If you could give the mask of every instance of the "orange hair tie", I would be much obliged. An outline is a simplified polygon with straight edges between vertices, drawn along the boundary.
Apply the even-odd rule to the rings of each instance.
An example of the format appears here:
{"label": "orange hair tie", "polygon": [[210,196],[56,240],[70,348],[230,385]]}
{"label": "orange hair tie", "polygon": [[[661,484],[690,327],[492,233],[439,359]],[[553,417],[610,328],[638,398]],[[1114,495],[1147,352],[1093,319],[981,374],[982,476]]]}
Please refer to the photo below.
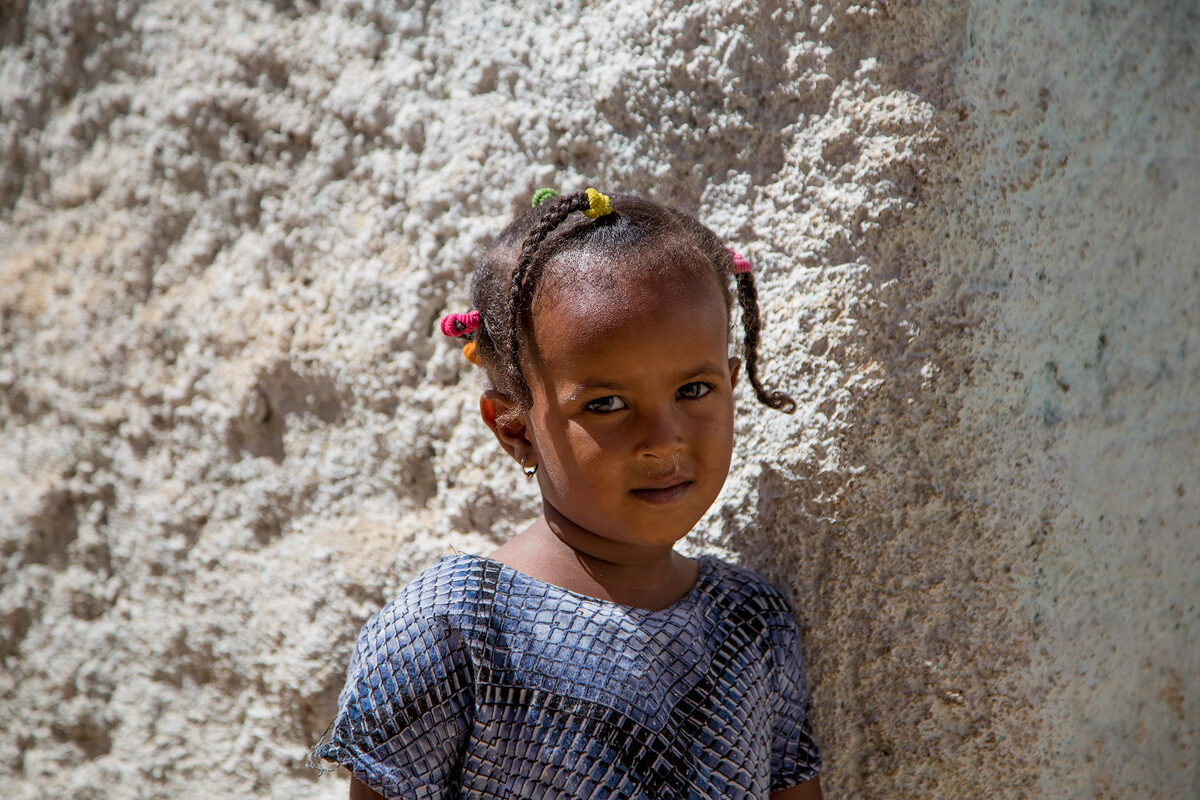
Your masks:
{"label": "orange hair tie", "polygon": [[462,352],[465,358],[471,363],[476,366],[482,366],[482,360],[478,354],[476,343],[475,341],[470,341],[462,347]]}

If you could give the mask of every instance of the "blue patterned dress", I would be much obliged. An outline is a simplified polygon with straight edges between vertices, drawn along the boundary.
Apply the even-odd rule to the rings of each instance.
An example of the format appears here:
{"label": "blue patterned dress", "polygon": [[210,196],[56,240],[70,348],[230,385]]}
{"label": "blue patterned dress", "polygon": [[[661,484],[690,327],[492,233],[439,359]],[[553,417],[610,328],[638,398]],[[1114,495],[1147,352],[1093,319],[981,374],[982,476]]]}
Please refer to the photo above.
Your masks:
{"label": "blue patterned dress", "polygon": [[781,592],[751,572],[710,557],[701,557],[698,582],[686,596],[664,610],[650,611],[590,598],[538,580],[489,558],[463,554],[441,558],[364,625],[351,661],[335,721],[312,755],[344,765],[355,777],[388,798],[467,798],[680,800],[757,798],[815,777],[821,760],[807,721],[808,703],[797,627]]}

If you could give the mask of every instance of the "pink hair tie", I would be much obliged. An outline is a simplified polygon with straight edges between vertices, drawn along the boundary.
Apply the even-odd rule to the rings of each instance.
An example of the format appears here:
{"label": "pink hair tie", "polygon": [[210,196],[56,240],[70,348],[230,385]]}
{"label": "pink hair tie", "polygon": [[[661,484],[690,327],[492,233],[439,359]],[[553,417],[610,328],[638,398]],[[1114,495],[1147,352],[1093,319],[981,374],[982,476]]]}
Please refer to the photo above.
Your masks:
{"label": "pink hair tie", "polygon": [[479,312],[474,310],[464,313],[454,313],[446,315],[441,321],[440,325],[442,333],[449,337],[459,337],[469,334],[479,327],[481,320]]}
{"label": "pink hair tie", "polygon": [[737,274],[744,273],[752,273],[752,268],[750,262],[740,254],[732,249],[733,248],[726,248],[732,257],[733,261],[733,273]]}

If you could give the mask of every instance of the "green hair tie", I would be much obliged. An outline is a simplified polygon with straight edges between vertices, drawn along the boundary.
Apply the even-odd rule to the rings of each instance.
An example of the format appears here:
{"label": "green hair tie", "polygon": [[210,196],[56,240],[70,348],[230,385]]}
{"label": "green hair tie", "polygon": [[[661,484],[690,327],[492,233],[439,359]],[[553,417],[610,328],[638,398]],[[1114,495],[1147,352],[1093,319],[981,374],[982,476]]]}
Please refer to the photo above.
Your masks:
{"label": "green hair tie", "polygon": [[537,190],[532,197],[532,207],[536,207],[550,198],[556,196],[558,196],[559,192],[553,188],[545,187]]}

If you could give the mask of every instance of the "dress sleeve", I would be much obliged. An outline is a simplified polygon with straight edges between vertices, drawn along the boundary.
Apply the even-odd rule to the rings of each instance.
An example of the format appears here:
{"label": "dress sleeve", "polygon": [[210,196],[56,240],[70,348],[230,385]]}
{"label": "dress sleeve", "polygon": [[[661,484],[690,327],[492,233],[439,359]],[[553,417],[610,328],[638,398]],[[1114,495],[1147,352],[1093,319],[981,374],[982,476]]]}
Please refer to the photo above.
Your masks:
{"label": "dress sleeve", "polygon": [[805,684],[805,673],[798,627],[790,613],[785,610],[775,628],[776,678],[775,684],[779,697],[773,731],[771,765],[771,791],[777,791],[791,787],[816,777],[821,767],[821,757],[809,723],[809,699]]}
{"label": "dress sleeve", "polygon": [[398,601],[372,617],[361,631],[339,699],[339,712],[322,742],[314,749],[312,760],[323,759],[345,766],[354,777],[388,798],[447,798],[457,796],[461,756],[467,735],[472,728],[473,685],[469,656],[461,638],[445,618],[423,618]]}

